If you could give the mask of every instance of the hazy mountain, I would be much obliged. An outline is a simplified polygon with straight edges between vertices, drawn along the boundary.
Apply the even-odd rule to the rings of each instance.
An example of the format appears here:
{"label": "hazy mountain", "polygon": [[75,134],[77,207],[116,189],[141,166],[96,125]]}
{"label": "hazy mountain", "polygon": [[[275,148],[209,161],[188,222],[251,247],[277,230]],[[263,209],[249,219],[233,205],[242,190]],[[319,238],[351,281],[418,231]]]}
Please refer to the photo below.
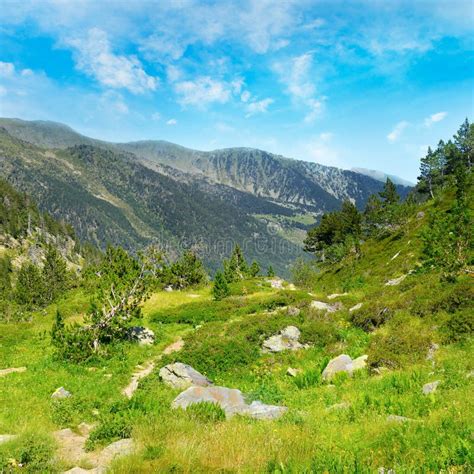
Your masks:
{"label": "hazy mountain", "polygon": [[385,182],[388,177],[396,184],[409,187],[413,187],[414,183],[399,177],[395,175],[387,174],[381,171],[355,167],[350,170],[373,178],[379,181]]}
{"label": "hazy mountain", "polygon": [[[181,243],[198,248],[210,266],[215,268],[222,255],[226,254],[233,242],[239,242],[245,247],[248,258],[257,258],[265,265],[272,264],[283,273],[289,261],[299,254],[306,229],[324,212],[338,208],[344,199],[350,199],[362,208],[370,194],[380,191],[383,183],[364,174],[286,158],[257,149],[235,148],[206,152],[193,150],[164,141],[145,141],[115,144],[86,137],[61,124],[43,121],[31,122],[15,119],[0,119],[1,134],[0,167],[4,176],[17,187],[35,196],[41,208],[72,223],[81,239],[93,241],[102,246],[108,241],[134,249],[156,240],[168,245],[171,252],[179,252]],[[399,186],[400,193],[405,195],[410,188]]]}

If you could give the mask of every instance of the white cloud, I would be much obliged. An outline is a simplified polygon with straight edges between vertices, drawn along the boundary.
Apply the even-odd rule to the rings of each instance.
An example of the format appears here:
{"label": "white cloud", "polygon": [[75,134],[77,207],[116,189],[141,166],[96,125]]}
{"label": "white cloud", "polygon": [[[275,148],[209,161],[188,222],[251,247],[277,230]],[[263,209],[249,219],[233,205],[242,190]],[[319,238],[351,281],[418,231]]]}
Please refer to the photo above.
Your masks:
{"label": "white cloud", "polygon": [[100,107],[105,110],[123,115],[128,114],[129,110],[128,107],[124,101],[122,95],[114,91],[107,91],[101,95],[100,100]]}
{"label": "white cloud", "polygon": [[288,61],[278,62],[272,66],[279,76],[281,81],[286,87],[286,91],[293,99],[297,103],[303,104],[308,110],[304,118],[304,122],[309,123],[315,120],[322,110],[324,98],[316,98],[316,86],[311,78],[311,71],[313,58],[310,52],[292,58]]}
{"label": "white cloud", "polygon": [[297,153],[301,158],[307,161],[311,161],[330,166],[342,167],[343,165],[341,161],[339,152],[332,143],[333,138],[333,134],[329,132],[323,132],[318,135],[313,137],[310,141],[296,146],[298,149]]}
{"label": "white cloud", "polygon": [[424,120],[424,123],[425,127],[429,127],[433,124],[441,121],[447,116],[447,112],[439,112],[434,114],[433,114],[428,117]]}
{"label": "white cloud", "polygon": [[161,118],[161,114],[158,112],[154,112],[153,114],[152,112],[151,119],[155,121],[159,121]]}
{"label": "white cloud", "polygon": [[245,103],[248,102],[251,96],[250,92],[246,90],[247,91],[243,91],[241,95],[241,101]]}
{"label": "white cloud", "polygon": [[387,135],[387,138],[390,143],[394,143],[399,139],[403,132],[409,124],[407,121],[400,121],[400,122],[396,124],[392,131]]}
{"label": "white cloud", "polygon": [[177,124],[177,120],[173,118],[174,119],[169,119],[166,123],[167,125],[172,126],[176,125]]}
{"label": "white cloud", "polygon": [[192,105],[202,107],[210,103],[216,102],[221,103],[226,103],[229,99],[231,95],[231,86],[226,82],[215,80],[208,76],[202,76],[193,81],[184,81],[176,83],[174,88],[177,94],[180,96],[178,101],[183,105]]}
{"label": "white cloud", "polygon": [[166,70],[167,72],[167,77],[170,82],[174,82],[178,80],[182,77],[182,72],[178,67],[173,65],[169,65]]}
{"label": "white cloud", "polygon": [[1,62],[0,60],[0,77],[10,77],[14,74],[15,70],[15,67],[13,63],[5,62]]}
{"label": "white cloud", "polygon": [[128,90],[133,93],[143,93],[150,90],[155,90],[158,84],[158,78],[148,75],[144,70],[139,60],[134,56],[117,55],[112,52],[110,43],[107,34],[103,31],[97,28],[93,28],[88,31],[86,36],[66,40],[65,43],[74,48],[75,51],[76,67],[80,70],[93,77],[104,86],[115,88],[123,88]]}
{"label": "white cloud", "polygon": [[269,106],[274,102],[274,100],[270,98],[266,98],[259,101],[255,101],[250,103],[246,106],[246,110],[247,112],[246,117],[249,117],[256,114],[265,112],[267,111]]}

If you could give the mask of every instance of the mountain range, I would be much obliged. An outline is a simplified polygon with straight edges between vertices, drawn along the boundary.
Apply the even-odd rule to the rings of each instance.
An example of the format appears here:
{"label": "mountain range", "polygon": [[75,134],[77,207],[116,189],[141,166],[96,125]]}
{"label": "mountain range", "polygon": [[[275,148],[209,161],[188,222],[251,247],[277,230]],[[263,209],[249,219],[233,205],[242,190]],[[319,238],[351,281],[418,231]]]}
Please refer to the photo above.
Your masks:
{"label": "mountain range", "polygon": [[[248,259],[257,259],[265,268],[271,265],[282,274],[287,274],[289,263],[302,254],[302,242],[306,230],[325,212],[339,208],[343,200],[349,199],[362,208],[370,195],[381,190],[383,184],[380,180],[362,173],[287,158],[260,150],[248,148],[231,148],[205,152],[190,149],[164,141],[142,141],[126,143],[112,143],[83,136],[67,126],[60,123],[1,118],[0,123],[0,168],[2,175],[17,188],[30,194],[36,199],[40,208],[71,224],[82,241],[90,241],[103,248],[109,242],[134,250],[156,241],[172,257],[186,248],[194,248],[213,271],[235,243],[241,244]],[[409,186],[397,185],[402,197],[409,192]]]}

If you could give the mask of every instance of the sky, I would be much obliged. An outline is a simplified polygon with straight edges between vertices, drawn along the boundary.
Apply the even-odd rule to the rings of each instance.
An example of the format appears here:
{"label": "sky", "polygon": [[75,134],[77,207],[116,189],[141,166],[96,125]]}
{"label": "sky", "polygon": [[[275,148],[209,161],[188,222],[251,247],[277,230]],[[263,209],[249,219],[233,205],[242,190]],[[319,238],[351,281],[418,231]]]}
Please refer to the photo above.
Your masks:
{"label": "sky", "polygon": [[63,122],[85,135],[112,141],[160,139],[203,150],[237,146],[254,147],[289,157],[345,168],[358,167],[377,169],[415,182],[420,160],[428,146],[450,138],[465,118],[474,119],[474,2],[470,0],[329,0],[229,0],[225,1],[169,0],[102,1],[92,0],[3,0],[0,21],[0,116]]}

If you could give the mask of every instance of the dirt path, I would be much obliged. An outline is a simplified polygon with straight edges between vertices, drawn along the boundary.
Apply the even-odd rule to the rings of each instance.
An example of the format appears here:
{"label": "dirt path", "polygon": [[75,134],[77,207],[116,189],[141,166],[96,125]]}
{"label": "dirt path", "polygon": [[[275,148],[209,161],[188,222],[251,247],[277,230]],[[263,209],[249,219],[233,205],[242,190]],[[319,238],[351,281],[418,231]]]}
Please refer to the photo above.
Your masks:
{"label": "dirt path", "polygon": [[139,382],[142,378],[146,377],[152,373],[155,367],[156,362],[160,360],[163,355],[167,355],[181,350],[184,345],[184,341],[180,338],[168,346],[163,350],[162,354],[155,359],[155,361],[151,360],[147,362],[143,365],[141,364],[136,367],[136,370],[133,374],[130,382],[125,388],[122,392],[123,395],[130,399],[139,386]]}

